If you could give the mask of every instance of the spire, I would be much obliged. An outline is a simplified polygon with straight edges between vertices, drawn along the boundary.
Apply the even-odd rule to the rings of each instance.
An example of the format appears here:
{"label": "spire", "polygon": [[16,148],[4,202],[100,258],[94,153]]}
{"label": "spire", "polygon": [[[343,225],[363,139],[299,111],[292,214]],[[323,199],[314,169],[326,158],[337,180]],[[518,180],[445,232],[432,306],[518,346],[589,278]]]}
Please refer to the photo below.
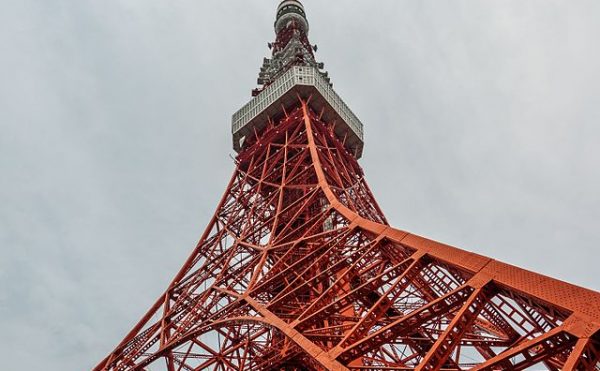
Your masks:
{"label": "spire", "polygon": [[283,0],[277,9],[276,21],[274,25],[276,34],[277,34],[289,26],[291,22],[296,22],[297,24],[304,34],[308,34],[309,27],[304,8],[300,1],[294,0]]}
{"label": "spire", "polygon": [[[296,0],[285,0],[280,3],[277,9],[274,27],[276,38],[274,42],[267,43],[272,52],[271,58],[265,58],[262,65],[257,82],[261,87],[253,91],[253,96],[258,95],[261,91],[293,66],[305,66],[314,67],[319,70],[323,70],[324,64],[316,62],[314,54],[317,49],[317,45],[311,45],[308,38],[309,24],[304,7],[300,1]],[[326,80],[330,85],[330,81],[327,72],[319,71]]]}

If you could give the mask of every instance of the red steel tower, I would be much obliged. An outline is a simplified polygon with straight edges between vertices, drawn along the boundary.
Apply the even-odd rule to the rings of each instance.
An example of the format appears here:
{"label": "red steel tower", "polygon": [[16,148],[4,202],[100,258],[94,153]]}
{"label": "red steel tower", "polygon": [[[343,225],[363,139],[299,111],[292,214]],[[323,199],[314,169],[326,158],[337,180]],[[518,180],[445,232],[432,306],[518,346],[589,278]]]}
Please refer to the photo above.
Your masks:
{"label": "red steel tower", "polygon": [[236,169],[210,223],[193,252],[163,294],[135,326],[95,370],[466,370],[600,370],[600,294],[391,227],[387,222],[367,184],[358,161],[363,151],[363,128],[360,122],[333,89],[327,74],[313,56],[316,49],[308,40],[309,25],[301,2],[286,0],[278,6],[275,24],[276,40],[270,44],[272,57],[263,61],[254,98],[233,116],[232,130]]}

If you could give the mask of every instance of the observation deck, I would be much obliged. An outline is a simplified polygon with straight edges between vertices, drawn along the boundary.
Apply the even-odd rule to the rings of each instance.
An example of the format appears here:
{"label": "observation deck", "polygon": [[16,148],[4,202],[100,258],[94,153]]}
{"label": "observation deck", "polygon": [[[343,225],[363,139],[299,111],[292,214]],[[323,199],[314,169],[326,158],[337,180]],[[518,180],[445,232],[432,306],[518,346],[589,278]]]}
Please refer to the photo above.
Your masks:
{"label": "observation deck", "polygon": [[233,149],[240,153],[246,136],[254,134],[254,130],[259,131],[263,129],[270,118],[274,121],[279,120],[284,114],[282,107],[289,110],[298,104],[298,96],[306,99],[311,98],[308,104],[311,109],[318,113],[323,112],[322,119],[327,122],[335,122],[335,134],[344,142],[344,146],[359,159],[362,155],[364,143],[363,126],[361,122],[328,83],[317,68],[309,66],[292,66],[289,70],[275,80],[232,116]]}

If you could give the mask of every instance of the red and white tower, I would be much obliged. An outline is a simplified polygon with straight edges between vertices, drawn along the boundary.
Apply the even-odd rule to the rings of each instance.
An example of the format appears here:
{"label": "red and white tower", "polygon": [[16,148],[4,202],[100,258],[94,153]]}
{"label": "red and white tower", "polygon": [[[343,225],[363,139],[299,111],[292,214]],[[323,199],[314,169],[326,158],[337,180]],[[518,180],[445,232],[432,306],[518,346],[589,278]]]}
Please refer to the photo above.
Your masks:
{"label": "red and white tower", "polygon": [[317,48],[308,43],[309,24],[302,4],[295,0],[285,0],[278,6],[275,24],[276,40],[271,45],[273,57],[264,60],[253,99],[232,116],[233,148],[238,152],[235,171],[210,223],[192,253],[161,297],[95,370],[421,370],[600,370],[600,294],[393,228],[387,222],[365,180],[358,162],[363,150],[363,125],[333,89],[327,74],[313,56]]}

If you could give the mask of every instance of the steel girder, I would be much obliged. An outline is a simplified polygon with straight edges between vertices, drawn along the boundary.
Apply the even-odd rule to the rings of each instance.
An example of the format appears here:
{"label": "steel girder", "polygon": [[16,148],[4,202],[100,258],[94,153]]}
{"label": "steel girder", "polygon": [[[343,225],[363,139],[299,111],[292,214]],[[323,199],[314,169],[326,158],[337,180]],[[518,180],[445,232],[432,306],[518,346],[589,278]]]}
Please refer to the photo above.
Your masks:
{"label": "steel girder", "polygon": [[325,122],[301,99],[297,107],[246,140],[229,185],[198,245],[161,297],[95,370],[428,370],[517,370],[532,367],[554,370],[597,370],[600,357],[600,294],[390,227],[365,181],[361,167],[334,133],[335,123]]}

